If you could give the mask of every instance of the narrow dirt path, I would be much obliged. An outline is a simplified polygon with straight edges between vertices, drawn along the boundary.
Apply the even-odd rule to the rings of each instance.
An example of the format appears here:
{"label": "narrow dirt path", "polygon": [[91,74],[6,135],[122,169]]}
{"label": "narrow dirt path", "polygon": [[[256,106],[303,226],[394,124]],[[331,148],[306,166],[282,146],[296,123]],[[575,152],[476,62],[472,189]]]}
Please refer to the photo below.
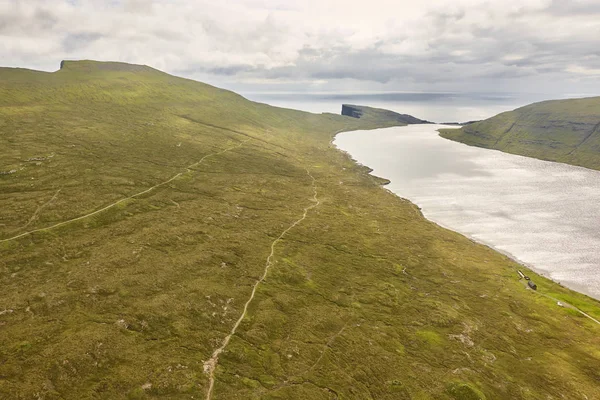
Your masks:
{"label": "narrow dirt path", "polygon": [[530,289],[526,281],[523,281],[523,284],[526,290],[531,290],[536,294],[545,297],[563,305],[563,307],[571,309],[576,311],[588,318],[597,324],[600,325],[600,321],[591,316],[578,308],[569,303],[565,302],[564,300],[560,300],[544,293],[540,292],[539,291]]}
{"label": "narrow dirt path", "polygon": [[143,195],[169,183],[187,173],[191,173],[193,169],[209,158],[217,156],[240,147],[250,140],[250,138],[236,145],[214,153],[207,154],[198,161],[186,167],[186,171],[177,174],[167,180],[157,184],[143,191],[117,201],[93,212],[71,219],[46,227],[28,231],[12,237],[0,240],[0,243],[11,241],[31,234],[56,228],[74,222],[85,219],[103,212],[127,201]]}
{"label": "narrow dirt path", "polygon": [[331,347],[334,342],[344,331],[347,327],[350,321],[349,319],[338,332],[332,336],[330,338],[323,347],[323,348],[319,357],[318,358],[307,370],[300,374],[300,376],[301,376],[313,370],[320,362]]}
{"label": "narrow dirt path", "polygon": [[595,132],[599,131],[600,127],[600,122],[594,126],[590,133],[586,134],[584,137],[567,155],[571,155],[576,151],[585,143],[592,137]]}
{"label": "narrow dirt path", "polygon": [[543,293],[537,293],[543,296],[559,303],[563,304],[564,307],[574,310],[578,312],[584,316],[588,318],[594,322],[600,325],[600,321],[599,321],[593,317],[574,306],[562,300],[557,299],[551,296],[547,295]]}
{"label": "narrow dirt path", "polygon": [[57,198],[59,193],[60,193],[61,189],[58,189],[51,199],[46,202],[38,207],[30,218],[26,224],[15,230],[16,231],[23,229],[30,225],[33,221],[37,219],[41,210],[50,204]]}
{"label": "narrow dirt path", "polygon": [[219,355],[223,352],[243,320],[247,314],[248,308],[255,296],[258,287],[265,279],[272,264],[276,246],[284,237],[287,233],[299,224],[306,218],[309,211],[314,208],[320,205],[315,179],[307,168],[306,173],[312,180],[313,196],[311,200],[312,204],[304,209],[302,217],[294,222],[281,233],[271,244],[271,251],[266,261],[264,270],[262,276],[255,282],[250,295],[244,306],[242,313],[234,325],[230,332],[224,339],[220,347],[214,351],[210,359],[204,362],[204,372],[209,375],[209,386],[207,391],[206,400],[211,400],[215,381],[214,373],[218,363]]}

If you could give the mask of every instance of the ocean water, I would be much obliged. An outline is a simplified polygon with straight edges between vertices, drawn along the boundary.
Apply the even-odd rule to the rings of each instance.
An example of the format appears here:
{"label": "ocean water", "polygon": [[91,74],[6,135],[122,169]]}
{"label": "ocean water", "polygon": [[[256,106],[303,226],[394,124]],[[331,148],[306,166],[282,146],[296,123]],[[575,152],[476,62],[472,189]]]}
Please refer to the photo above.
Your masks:
{"label": "ocean water", "polygon": [[244,96],[252,100],[286,108],[296,109],[316,113],[328,112],[337,114],[341,113],[341,105],[345,103],[362,105],[383,108],[405,114],[409,114],[421,119],[439,123],[446,122],[462,122],[485,119],[500,113],[534,102],[550,99],[552,96],[540,94],[475,93],[400,93],[396,92],[384,93],[266,93],[241,92]]}
{"label": "ocean water", "polygon": [[374,169],[373,174],[392,180],[388,189],[420,206],[425,216],[436,223],[461,233],[510,255],[542,274],[573,289],[600,299],[600,229],[600,172],[579,167],[545,161],[469,146],[442,138],[438,134],[439,125],[411,125],[411,126],[365,131],[356,131],[339,134],[334,142],[337,147],[347,152],[357,161]]}

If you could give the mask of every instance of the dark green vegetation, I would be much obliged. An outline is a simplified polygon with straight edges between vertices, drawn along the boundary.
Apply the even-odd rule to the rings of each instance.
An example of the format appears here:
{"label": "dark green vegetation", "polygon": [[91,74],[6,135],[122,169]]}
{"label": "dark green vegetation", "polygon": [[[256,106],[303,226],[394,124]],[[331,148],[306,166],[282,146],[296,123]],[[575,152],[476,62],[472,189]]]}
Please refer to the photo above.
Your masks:
{"label": "dark green vegetation", "polygon": [[0,243],[0,399],[203,399],[209,380],[202,367],[238,319],[254,284],[263,272],[272,242],[313,204],[313,175],[320,203],[277,244],[269,273],[216,367],[215,399],[600,399],[600,327],[576,312],[559,306],[540,292],[568,301],[599,319],[599,303],[528,272],[538,285],[538,293],[525,289],[515,273],[519,266],[502,255],[425,220],[415,206],[382,189],[374,177],[329,144],[336,131],[378,127],[378,122],[331,115],[315,115],[253,103],[235,94],[143,67],[107,63],[72,62],[56,73],[0,69],[0,163],[2,171],[17,171],[0,177],[0,240],[82,216],[158,185],[151,190],[90,217]]}
{"label": "dark green vegetation", "polygon": [[341,114],[348,117],[359,118],[366,122],[379,126],[383,123],[390,123],[394,125],[400,125],[417,124],[430,123],[430,122],[416,118],[410,115],[397,113],[389,110],[364,106],[343,104]]}
{"label": "dark green vegetation", "polygon": [[566,163],[600,170],[600,97],[593,98],[547,101],[533,104],[504,113],[483,121],[467,125],[458,130],[440,130],[443,137],[476,146],[501,150],[507,152],[546,160]]}

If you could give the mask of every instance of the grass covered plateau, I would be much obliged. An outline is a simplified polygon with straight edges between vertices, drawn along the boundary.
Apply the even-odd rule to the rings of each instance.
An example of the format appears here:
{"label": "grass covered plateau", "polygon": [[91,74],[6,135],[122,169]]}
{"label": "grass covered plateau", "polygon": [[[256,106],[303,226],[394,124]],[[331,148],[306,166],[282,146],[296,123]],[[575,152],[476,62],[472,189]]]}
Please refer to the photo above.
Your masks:
{"label": "grass covered plateau", "polygon": [[425,220],[416,206],[381,188],[381,181],[330,144],[337,131],[391,126],[398,122],[306,113],[253,103],[236,94],[141,66],[83,61],[66,63],[55,73],[0,68],[0,356],[0,398],[5,399],[455,399],[600,399],[600,326],[574,310],[557,306],[555,298],[572,304],[599,320],[599,303],[527,271],[545,297],[525,288],[515,271],[521,267],[503,255]]}

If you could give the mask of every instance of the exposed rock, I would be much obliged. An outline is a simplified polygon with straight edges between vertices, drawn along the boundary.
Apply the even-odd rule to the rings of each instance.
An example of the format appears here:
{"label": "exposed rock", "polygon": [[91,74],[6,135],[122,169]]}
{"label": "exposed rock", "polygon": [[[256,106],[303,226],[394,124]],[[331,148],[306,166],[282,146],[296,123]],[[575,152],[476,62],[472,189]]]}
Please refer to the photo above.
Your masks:
{"label": "exposed rock", "polygon": [[342,110],[341,114],[347,116],[349,116],[355,118],[359,118],[363,115],[363,111],[355,106],[343,104],[342,106]]}

